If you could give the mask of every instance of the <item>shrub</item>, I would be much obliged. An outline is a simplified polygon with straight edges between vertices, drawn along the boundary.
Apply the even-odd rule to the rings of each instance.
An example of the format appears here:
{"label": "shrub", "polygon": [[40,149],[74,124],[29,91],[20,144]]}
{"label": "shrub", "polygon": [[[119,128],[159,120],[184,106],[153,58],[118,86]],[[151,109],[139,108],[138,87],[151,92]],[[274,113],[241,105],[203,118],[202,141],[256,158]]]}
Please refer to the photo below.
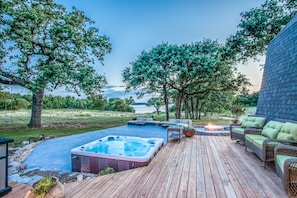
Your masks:
{"label": "shrub", "polygon": [[97,174],[97,176],[101,176],[114,173],[115,171],[113,168],[109,167],[107,167],[107,168],[101,171]]}

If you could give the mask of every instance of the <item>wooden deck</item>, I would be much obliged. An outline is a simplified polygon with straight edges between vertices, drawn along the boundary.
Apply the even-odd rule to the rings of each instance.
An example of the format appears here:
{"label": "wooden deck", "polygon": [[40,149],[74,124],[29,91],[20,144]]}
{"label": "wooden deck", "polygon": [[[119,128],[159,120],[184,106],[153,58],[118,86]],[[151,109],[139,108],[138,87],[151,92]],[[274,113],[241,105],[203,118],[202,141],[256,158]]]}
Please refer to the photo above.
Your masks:
{"label": "wooden deck", "polygon": [[[286,197],[281,180],[271,168],[264,169],[260,160],[254,154],[246,152],[244,147],[230,140],[229,136],[195,136],[191,138],[183,138],[180,143],[172,141],[162,148],[149,165],[145,167],[120,172],[113,174],[71,183],[65,184],[66,196],[70,198],[83,197],[161,197],[217,197],[221,198],[228,197]],[[20,197],[14,196],[13,191],[3,197]]]}
{"label": "wooden deck", "polygon": [[27,185],[13,182],[8,182],[8,185],[13,188],[12,189],[8,194],[3,195],[3,198],[23,198],[28,190],[32,188],[31,187]]}

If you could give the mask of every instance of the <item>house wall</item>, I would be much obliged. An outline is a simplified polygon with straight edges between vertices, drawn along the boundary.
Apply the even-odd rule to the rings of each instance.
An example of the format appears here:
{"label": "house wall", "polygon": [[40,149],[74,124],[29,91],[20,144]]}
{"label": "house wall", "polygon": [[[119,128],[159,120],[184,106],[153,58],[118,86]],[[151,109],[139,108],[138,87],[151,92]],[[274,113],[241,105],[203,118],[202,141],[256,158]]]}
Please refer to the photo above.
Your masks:
{"label": "house wall", "polygon": [[297,120],[297,14],[274,39],[270,43],[268,47],[264,69],[261,89],[259,95],[256,114],[268,116],[268,119],[280,118],[282,119]]}

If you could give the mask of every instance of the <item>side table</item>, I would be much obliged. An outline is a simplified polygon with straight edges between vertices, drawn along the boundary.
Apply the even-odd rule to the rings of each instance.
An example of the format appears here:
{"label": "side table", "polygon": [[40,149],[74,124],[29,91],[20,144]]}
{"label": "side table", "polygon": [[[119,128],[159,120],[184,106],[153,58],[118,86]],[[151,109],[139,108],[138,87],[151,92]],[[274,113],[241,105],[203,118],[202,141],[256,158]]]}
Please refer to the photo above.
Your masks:
{"label": "side table", "polygon": [[167,129],[167,141],[168,143],[169,138],[178,138],[180,142],[183,133],[182,130],[182,126],[178,125],[170,125]]}

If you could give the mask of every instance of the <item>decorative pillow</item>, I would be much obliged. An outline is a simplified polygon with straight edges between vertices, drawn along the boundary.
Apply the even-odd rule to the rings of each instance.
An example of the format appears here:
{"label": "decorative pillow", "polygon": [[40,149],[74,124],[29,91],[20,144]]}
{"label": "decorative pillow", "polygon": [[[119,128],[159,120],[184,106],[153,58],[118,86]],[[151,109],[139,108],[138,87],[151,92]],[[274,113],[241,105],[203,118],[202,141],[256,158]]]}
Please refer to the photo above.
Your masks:
{"label": "decorative pillow", "polygon": [[274,139],[276,138],[280,130],[284,124],[284,123],[276,121],[269,121],[264,127],[261,133],[264,136],[269,138]]}
{"label": "decorative pillow", "polygon": [[246,128],[247,127],[263,127],[266,121],[266,118],[262,117],[256,117],[249,116],[245,117],[242,121],[242,127]]}
{"label": "decorative pillow", "polygon": [[278,135],[277,134],[277,139],[293,140],[297,141],[297,124],[295,123],[286,122],[281,129]]}
{"label": "decorative pillow", "polygon": [[294,140],[293,135],[286,133],[280,133],[279,135],[278,133],[277,139],[288,140],[293,140],[293,138]]}

